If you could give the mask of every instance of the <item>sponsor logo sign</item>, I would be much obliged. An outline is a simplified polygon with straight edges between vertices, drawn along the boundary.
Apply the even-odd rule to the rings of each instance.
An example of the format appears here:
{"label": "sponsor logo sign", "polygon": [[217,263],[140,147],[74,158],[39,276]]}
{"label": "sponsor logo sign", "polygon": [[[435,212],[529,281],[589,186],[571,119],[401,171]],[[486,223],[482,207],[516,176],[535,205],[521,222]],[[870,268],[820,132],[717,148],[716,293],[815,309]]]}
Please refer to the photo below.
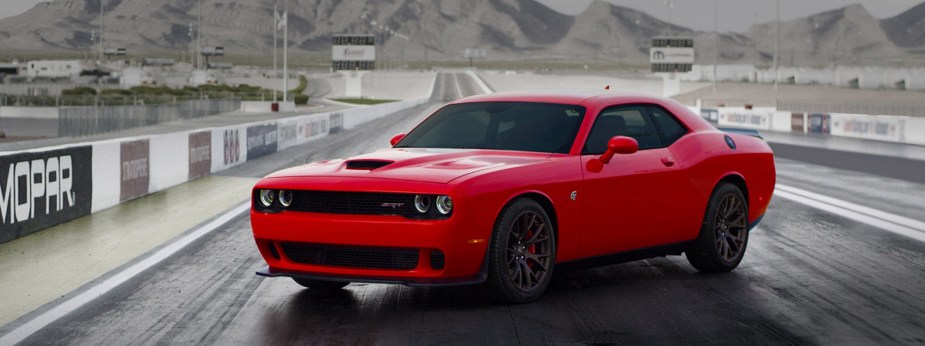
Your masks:
{"label": "sponsor logo sign", "polygon": [[796,132],[803,133],[805,124],[805,113],[791,113],[791,131]]}
{"label": "sponsor logo sign", "polygon": [[897,117],[859,115],[839,114],[832,114],[832,121],[833,126],[832,133],[837,135],[861,138],[895,141],[901,141],[903,136],[905,124],[905,120]]}
{"label": "sponsor logo sign", "polygon": [[343,128],[344,121],[343,118],[343,113],[337,112],[339,113],[331,113],[329,116],[329,133],[334,134],[340,132]]}
{"label": "sponsor logo sign", "polygon": [[769,129],[771,116],[770,112],[754,110],[732,109],[721,109],[719,113],[719,123],[722,125],[731,125],[755,129]]}
{"label": "sponsor logo sign", "polygon": [[235,129],[233,130],[225,130],[223,134],[224,158],[224,164],[227,166],[239,162],[240,160],[239,130]]}
{"label": "sponsor logo sign", "polygon": [[277,124],[272,124],[258,125],[247,127],[247,154],[248,160],[254,159],[276,152],[278,147],[278,137]]}
{"label": "sponsor logo sign", "polygon": [[700,112],[701,117],[709,121],[714,123],[718,122],[719,113],[717,109],[711,109],[703,108]]}
{"label": "sponsor logo sign", "polygon": [[289,121],[291,122],[280,123],[278,129],[278,136],[279,148],[286,148],[297,144],[297,142],[299,131],[298,123],[294,121]]}
{"label": "sponsor logo sign", "polygon": [[92,197],[92,148],[87,146],[39,152],[15,154],[0,157],[0,233],[0,242],[5,242],[27,234],[90,214]]}
{"label": "sponsor logo sign", "polygon": [[652,47],[650,50],[650,62],[654,64],[693,64],[695,60],[695,52],[694,48],[681,48],[659,47]]}
{"label": "sponsor logo sign", "polygon": [[210,131],[191,133],[189,136],[189,179],[200,177],[209,174],[211,171],[212,158],[211,135]]}
{"label": "sponsor logo sign", "polygon": [[329,116],[319,116],[317,117],[313,117],[307,120],[304,127],[302,129],[302,137],[306,139],[314,139],[328,134],[328,126]]}
{"label": "sponsor logo sign", "polygon": [[140,141],[125,142],[121,143],[120,177],[121,185],[120,201],[125,201],[145,195],[148,193],[150,178],[150,146],[148,140],[138,140]]}

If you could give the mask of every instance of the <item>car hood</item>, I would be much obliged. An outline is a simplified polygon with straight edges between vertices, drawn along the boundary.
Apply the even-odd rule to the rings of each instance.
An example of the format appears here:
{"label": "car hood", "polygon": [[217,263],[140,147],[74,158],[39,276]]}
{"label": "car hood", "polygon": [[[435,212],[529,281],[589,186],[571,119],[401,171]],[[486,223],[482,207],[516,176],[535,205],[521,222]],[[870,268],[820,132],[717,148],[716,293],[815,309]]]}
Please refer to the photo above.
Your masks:
{"label": "car hood", "polygon": [[401,149],[385,149],[377,152],[344,159],[321,161],[272,173],[268,178],[295,177],[358,177],[417,181],[437,183],[448,183],[458,178],[481,171],[496,168],[521,166],[544,161],[552,155],[548,153],[540,153],[469,149],[432,149],[405,148]]}

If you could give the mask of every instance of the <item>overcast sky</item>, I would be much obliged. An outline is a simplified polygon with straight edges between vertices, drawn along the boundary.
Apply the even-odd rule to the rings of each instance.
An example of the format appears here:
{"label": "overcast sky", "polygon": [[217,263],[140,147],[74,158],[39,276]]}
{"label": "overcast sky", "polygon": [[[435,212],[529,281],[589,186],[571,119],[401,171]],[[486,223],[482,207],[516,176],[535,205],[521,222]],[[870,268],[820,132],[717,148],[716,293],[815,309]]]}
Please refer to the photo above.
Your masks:
{"label": "overcast sky", "polygon": [[[719,30],[724,31],[742,31],[756,22],[773,21],[775,1],[771,0],[671,0],[673,7],[671,11],[671,22],[699,30],[713,30],[713,1],[719,1]],[[894,16],[920,3],[925,0],[781,0],[781,15],[783,19],[790,19],[846,6],[855,3],[861,3],[876,17],[885,18]],[[642,10],[663,20],[668,19],[669,11],[665,0],[608,0],[613,3]],[[0,18],[20,14],[43,0],[0,0]],[[538,0],[564,13],[575,14],[582,12],[593,0]]]}

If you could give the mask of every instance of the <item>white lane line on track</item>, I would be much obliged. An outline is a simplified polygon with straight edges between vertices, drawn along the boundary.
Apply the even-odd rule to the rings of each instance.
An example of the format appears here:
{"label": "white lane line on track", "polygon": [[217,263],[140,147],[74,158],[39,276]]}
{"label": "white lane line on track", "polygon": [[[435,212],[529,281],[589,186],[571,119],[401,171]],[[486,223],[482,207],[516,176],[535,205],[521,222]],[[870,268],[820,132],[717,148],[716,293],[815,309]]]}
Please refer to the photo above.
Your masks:
{"label": "white lane line on track", "polygon": [[459,82],[458,75],[454,73],[455,74],[452,74],[456,89],[458,96],[458,98],[462,98],[465,97],[462,91],[461,92],[461,87]]}
{"label": "white lane line on track", "polygon": [[250,202],[246,202],[235,207],[206,224],[177,240],[171,243],[137,263],[119,272],[107,279],[79,294],[57,305],[13,330],[0,338],[0,345],[13,345],[20,342],[69,313],[74,311],[91,301],[103,295],[148,269],[158,264],[198,239],[225,224],[250,208]]}
{"label": "white lane line on track", "polygon": [[808,191],[784,185],[777,184],[774,195],[859,222],[920,241],[925,242],[925,222],[920,221],[840,200]]}

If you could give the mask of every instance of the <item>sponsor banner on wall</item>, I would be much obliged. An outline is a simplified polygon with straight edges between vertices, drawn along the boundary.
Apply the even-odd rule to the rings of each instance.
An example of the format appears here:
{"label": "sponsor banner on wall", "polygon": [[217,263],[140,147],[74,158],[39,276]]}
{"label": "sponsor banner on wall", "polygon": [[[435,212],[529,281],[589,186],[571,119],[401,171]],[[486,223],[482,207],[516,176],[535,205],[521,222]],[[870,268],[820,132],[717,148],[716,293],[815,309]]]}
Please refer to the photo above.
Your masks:
{"label": "sponsor banner on wall", "polygon": [[329,133],[334,134],[339,132],[343,130],[344,124],[344,115],[340,111],[336,113],[331,113],[329,116]]}
{"label": "sponsor banner on wall", "polygon": [[276,152],[278,147],[278,136],[277,123],[269,124],[250,126],[246,129],[247,134],[247,159],[251,160]]}
{"label": "sponsor banner on wall", "polygon": [[717,123],[719,119],[719,111],[716,109],[701,108],[700,113],[701,117],[706,120],[713,123]]}
{"label": "sponsor banner on wall", "polygon": [[809,133],[822,134],[831,134],[831,117],[829,114],[819,113],[813,113],[808,115],[808,120],[809,122],[807,127]]}
{"label": "sponsor banner on wall", "polygon": [[227,129],[223,131],[223,139],[224,167],[231,166],[240,162],[241,158],[241,147],[239,141],[240,136],[238,129]]}
{"label": "sponsor banner on wall", "polygon": [[298,144],[298,135],[300,131],[299,122],[295,120],[291,120],[293,121],[288,121],[279,123],[278,128],[278,149],[282,149],[290,147]]}
{"label": "sponsor banner on wall", "polygon": [[766,130],[771,128],[770,120],[773,112],[764,110],[754,110],[731,108],[721,108],[719,111],[719,124],[740,127],[756,129],[762,129]]}
{"label": "sponsor banner on wall", "polygon": [[189,179],[193,179],[199,177],[209,174],[211,170],[212,160],[211,135],[211,131],[189,133]]}
{"label": "sponsor banner on wall", "polygon": [[801,133],[805,132],[805,113],[791,113],[791,131]]}
{"label": "sponsor banner on wall", "polygon": [[831,119],[832,127],[831,134],[841,136],[880,140],[891,141],[903,141],[905,130],[905,117],[893,116],[876,116],[852,114],[832,114]]}
{"label": "sponsor banner on wall", "polygon": [[328,127],[329,115],[318,115],[316,116],[312,116],[307,118],[301,132],[302,139],[311,140],[323,137],[328,135]]}
{"label": "sponsor banner on wall", "polygon": [[136,141],[126,142],[121,143],[120,153],[120,178],[121,184],[120,201],[123,202],[135,198],[146,195],[148,192],[150,180],[150,144],[148,140],[140,140]]}
{"label": "sponsor banner on wall", "polygon": [[40,152],[34,152],[0,156],[0,219],[0,243],[4,242],[65,222],[90,214],[92,199],[92,146],[84,146]]}

